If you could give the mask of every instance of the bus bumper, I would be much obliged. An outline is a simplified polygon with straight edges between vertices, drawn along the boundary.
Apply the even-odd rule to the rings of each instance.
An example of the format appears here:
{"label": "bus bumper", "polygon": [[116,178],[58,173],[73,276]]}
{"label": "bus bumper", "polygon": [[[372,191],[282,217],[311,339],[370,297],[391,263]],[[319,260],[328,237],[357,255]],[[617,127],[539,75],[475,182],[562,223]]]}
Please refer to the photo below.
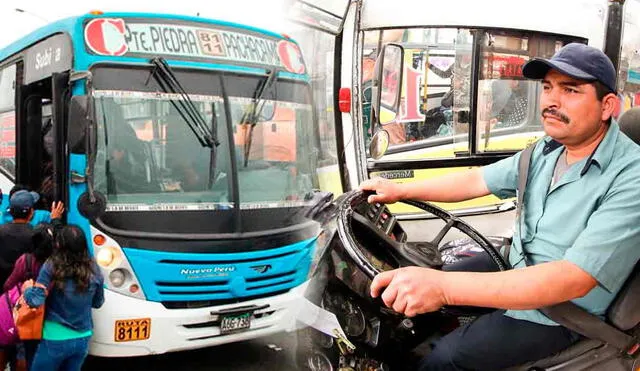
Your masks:
{"label": "bus bumper", "polygon": [[[91,355],[103,357],[118,357],[141,356],[208,347],[267,336],[284,331],[291,331],[297,328],[294,311],[300,301],[304,300],[304,294],[308,281],[286,293],[275,296],[227,305],[189,309],[167,309],[161,303],[145,301],[115,293],[105,289],[105,302],[102,308],[93,311],[94,332],[89,351]],[[236,333],[221,335],[219,325],[208,325],[215,318],[210,312],[253,305],[260,307],[269,306],[255,312],[249,329]],[[124,342],[115,342],[115,324],[116,320],[138,319],[151,318],[150,335],[149,339]]]}

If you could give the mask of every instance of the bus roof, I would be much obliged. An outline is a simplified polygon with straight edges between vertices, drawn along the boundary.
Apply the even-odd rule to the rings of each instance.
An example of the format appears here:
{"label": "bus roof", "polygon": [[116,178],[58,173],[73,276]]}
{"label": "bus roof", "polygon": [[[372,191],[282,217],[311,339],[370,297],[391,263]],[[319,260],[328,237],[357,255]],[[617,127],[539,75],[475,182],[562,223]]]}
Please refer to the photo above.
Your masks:
{"label": "bus roof", "polygon": [[515,29],[573,36],[588,39],[590,44],[597,47],[602,47],[607,3],[603,0],[540,0],[527,2],[507,0],[488,0],[484,1],[472,0],[425,1],[405,0],[382,1],[365,0],[362,9],[362,29],[369,29],[411,27],[465,27]]}

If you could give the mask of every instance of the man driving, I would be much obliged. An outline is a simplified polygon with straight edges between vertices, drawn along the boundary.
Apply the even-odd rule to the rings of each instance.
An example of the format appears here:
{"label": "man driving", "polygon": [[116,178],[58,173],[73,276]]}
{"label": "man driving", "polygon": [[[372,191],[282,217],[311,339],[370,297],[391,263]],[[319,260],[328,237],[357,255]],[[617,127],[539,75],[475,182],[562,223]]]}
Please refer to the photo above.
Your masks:
{"label": "man driving", "polygon": [[[372,282],[371,295],[382,299],[387,306],[408,316],[435,311],[445,305],[489,307],[497,310],[453,331],[436,342],[432,352],[420,363],[420,370],[498,370],[546,357],[565,349],[579,339],[580,335],[555,323],[536,309],[570,300],[591,313],[602,316],[640,258],[640,147],[620,131],[611,118],[618,102],[616,95],[616,71],[608,57],[598,49],[581,44],[572,43],[563,47],[550,59],[532,59],[523,68],[523,76],[542,81],[540,108],[546,136],[537,142],[531,159],[522,215],[512,243],[509,261],[513,269],[502,272],[451,272],[418,267],[407,267],[381,273]],[[490,165],[418,182],[397,184],[381,179],[367,180],[360,185],[360,189],[375,191],[368,201],[390,203],[403,199],[418,199],[441,202],[456,202],[492,194],[502,198],[514,198],[518,185],[518,154]]]}

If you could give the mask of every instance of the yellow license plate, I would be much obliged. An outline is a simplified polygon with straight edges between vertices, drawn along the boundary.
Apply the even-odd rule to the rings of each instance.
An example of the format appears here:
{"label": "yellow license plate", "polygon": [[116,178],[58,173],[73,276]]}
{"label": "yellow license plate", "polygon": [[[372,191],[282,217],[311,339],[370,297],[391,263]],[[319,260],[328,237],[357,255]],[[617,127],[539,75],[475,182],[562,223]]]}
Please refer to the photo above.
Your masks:
{"label": "yellow license plate", "polygon": [[142,319],[138,319],[116,320],[115,325],[114,334],[115,342],[120,342],[135,341],[149,339],[151,327],[151,318],[144,318]]}

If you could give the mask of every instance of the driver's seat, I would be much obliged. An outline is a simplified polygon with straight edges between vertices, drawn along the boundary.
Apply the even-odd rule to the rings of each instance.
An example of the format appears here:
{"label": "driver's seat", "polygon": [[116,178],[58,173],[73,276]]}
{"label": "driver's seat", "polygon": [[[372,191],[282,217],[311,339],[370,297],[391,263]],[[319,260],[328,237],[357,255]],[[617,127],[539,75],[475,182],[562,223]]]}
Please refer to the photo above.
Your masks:
{"label": "driver's seat", "polygon": [[[626,371],[633,370],[634,361],[640,364],[639,358],[634,359],[626,358],[619,355],[620,351],[614,347],[597,340],[589,339],[583,339],[566,349],[550,357],[523,365],[507,369],[510,371],[541,370],[549,369],[558,370],[581,370],[586,368],[611,371]],[[638,331],[640,327],[640,264],[636,264],[635,268],[614,301],[610,306],[607,313],[607,322],[618,329],[628,333]]]}
{"label": "driver's seat", "polygon": [[[508,369],[510,371],[539,370],[551,369],[556,370],[571,370],[594,369],[611,371],[635,370],[640,364],[640,356],[633,359],[620,355],[620,351],[614,347],[597,340],[589,339],[583,339],[565,350],[544,359]],[[637,262],[635,268],[618,294],[616,298],[609,307],[606,318],[608,323],[625,332],[638,334],[640,330],[640,262]],[[620,130],[636,143],[640,145],[640,107],[634,107],[623,114],[619,120]]]}

